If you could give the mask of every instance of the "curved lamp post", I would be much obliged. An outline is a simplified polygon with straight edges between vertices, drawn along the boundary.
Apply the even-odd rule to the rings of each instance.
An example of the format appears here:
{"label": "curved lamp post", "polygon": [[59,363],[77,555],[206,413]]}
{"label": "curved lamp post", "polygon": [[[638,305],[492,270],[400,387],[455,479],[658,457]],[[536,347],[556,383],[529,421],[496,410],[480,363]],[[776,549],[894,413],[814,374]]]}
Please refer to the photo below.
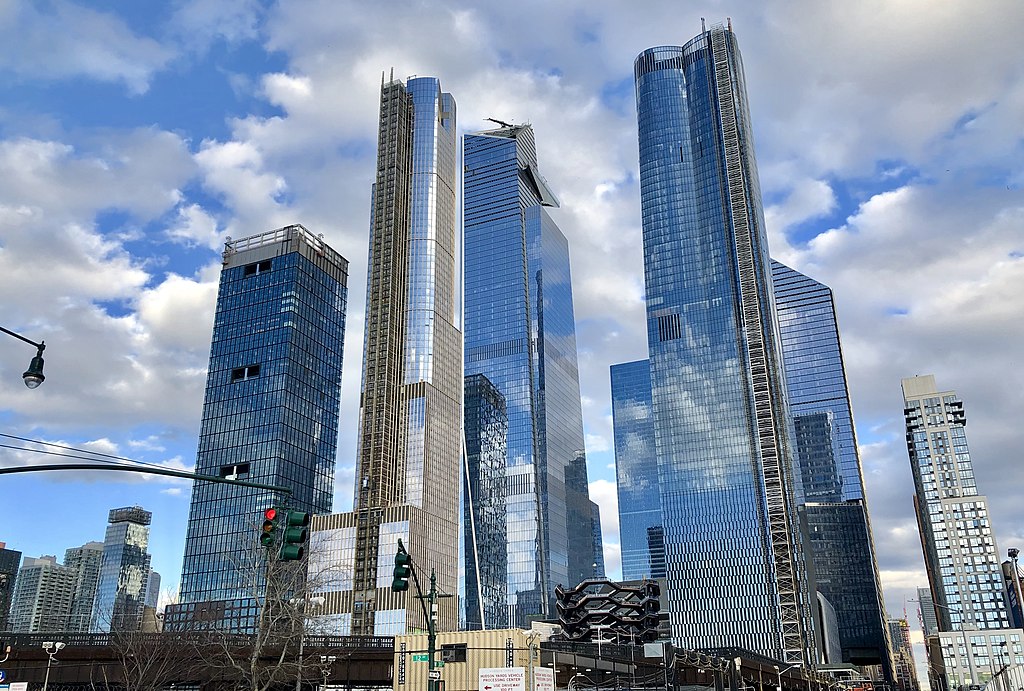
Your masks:
{"label": "curved lamp post", "polygon": [[44,360],[42,356],[45,346],[44,342],[37,343],[17,333],[0,326],[0,331],[36,347],[37,351],[36,356],[31,359],[29,367],[22,375],[26,386],[30,389],[34,389],[41,385],[45,379],[43,372]]}
{"label": "curved lamp post", "polygon": [[63,642],[57,642],[47,641],[42,644],[43,649],[47,653],[48,657],[46,670],[44,678],[44,683],[42,691],[47,691],[49,674],[52,663],[55,662],[55,655],[67,645]]}
{"label": "curved lamp post", "polygon": [[[967,633],[964,627],[964,612],[962,608],[956,609],[938,603],[933,600],[931,604],[935,607],[943,609],[950,613],[956,613],[960,615],[961,619],[959,632],[963,641],[970,677],[970,685],[974,685],[978,683],[978,676],[974,662],[973,650],[968,639]],[[943,669],[949,686],[949,674],[945,667],[945,662],[943,659]],[[918,603],[920,608],[921,600],[909,599],[907,601]],[[954,654],[954,660],[959,661],[958,655]]]}
{"label": "curved lamp post", "polygon": [[781,679],[783,673],[795,668],[802,666],[802,663],[795,663],[797,664],[792,664],[787,667],[780,669],[779,665],[773,665],[775,672],[776,670],[778,685],[778,691],[782,691],[782,683]]}

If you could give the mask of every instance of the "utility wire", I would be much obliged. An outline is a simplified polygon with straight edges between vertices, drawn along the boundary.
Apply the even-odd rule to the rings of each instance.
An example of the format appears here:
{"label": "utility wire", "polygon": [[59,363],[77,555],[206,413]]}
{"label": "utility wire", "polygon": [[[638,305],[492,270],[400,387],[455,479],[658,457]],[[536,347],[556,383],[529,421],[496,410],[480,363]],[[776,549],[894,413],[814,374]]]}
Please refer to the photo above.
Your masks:
{"label": "utility wire", "polygon": [[[135,459],[74,447],[66,445],[21,437],[0,432],[0,437],[46,446],[88,455],[84,456],[47,451],[40,449],[35,449],[19,446],[0,444],[0,448],[6,448],[40,454],[106,463],[110,465],[122,465],[126,463],[141,466],[163,468],[167,466],[156,463],[146,462]],[[122,463],[114,463],[118,460]]]}

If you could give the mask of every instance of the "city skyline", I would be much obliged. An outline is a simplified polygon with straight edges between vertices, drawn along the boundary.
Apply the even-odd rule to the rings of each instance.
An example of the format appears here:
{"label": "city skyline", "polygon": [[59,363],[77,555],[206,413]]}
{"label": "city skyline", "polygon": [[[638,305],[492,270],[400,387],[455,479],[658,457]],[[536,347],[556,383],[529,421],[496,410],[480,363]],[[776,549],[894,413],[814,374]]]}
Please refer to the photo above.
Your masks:
{"label": "city skyline", "polygon": [[[592,495],[601,502],[606,536],[615,536],[607,367],[644,356],[635,126],[630,68],[637,51],[696,33],[701,16],[723,21],[721,9],[652,4],[643,17],[626,20],[622,10],[580,4],[532,9],[544,22],[509,9],[427,4],[402,18],[384,8],[309,12],[299,3],[265,12],[252,5],[191,5],[119,15],[65,3],[39,11],[25,6],[12,20],[11,57],[3,65],[5,97],[0,164],[12,182],[0,196],[4,212],[0,324],[47,343],[46,383],[31,393],[18,380],[33,351],[7,337],[0,349],[0,404],[7,432],[187,468],[193,467],[220,252],[224,237],[301,221],[353,261],[352,329],[346,355],[336,511],[351,495],[366,226],[380,72],[439,74],[459,100],[465,128],[477,131],[488,117],[533,121],[545,154],[545,174],[562,199],[559,224],[571,242]],[[1022,83],[1011,56],[1024,19],[1017,3],[996,4],[985,14],[960,9],[770,3],[732,12],[743,45],[774,256],[832,287],[836,294],[885,593],[892,614],[924,579],[903,440],[899,378],[930,370],[972,404],[972,453],[980,483],[986,484],[1000,550],[1022,542],[1022,511],[1012,495],[1022,470],[1012,463],[1013,423],[1021,410],[1020,375],[1012,366],[1024,319],[1011,287],[1020,283],[1020,166],[1016,131]],[[3,478],[19,507],[52,505],[45,531],[18,515],[1,540],[28,555],[55,554],[94,537],[103,523],[80,518],[104,513],[122,494],[155,512],[151,548],[170,586],[180,568],[188,488],[181,483],[124,476],[67,473]],[[55,38],[45,51],[28,40],[44,24]],[[203,95],[187,108],[175,105],[184,86]],[[39,457],[6,449],[5,463],[38,462]],[[75,59],[102,42],[98,62]],[[420,41],[430,35],[462,37],[460,41]],[[955,56],[948,46],[966,43],[973,49]],[[389,33],[363,34],[364,26],[389,27]],[[605,550],[615,574],[615,543]]]}

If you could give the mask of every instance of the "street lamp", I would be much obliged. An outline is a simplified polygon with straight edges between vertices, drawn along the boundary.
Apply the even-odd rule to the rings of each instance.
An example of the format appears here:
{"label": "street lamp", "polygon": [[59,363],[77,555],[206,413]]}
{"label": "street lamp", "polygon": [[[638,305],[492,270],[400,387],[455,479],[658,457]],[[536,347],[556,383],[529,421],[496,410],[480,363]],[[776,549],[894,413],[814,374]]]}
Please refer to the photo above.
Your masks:
{"label": "street lamp", "polygon": [[48,656],[47,665],[44,678],[44,685],[42,691],[47,691],[48,685],[48,681],[51,665],[55,661],[55,655],[67,645],[63,642],[58,642],[46,641],[41,645]]}
{"label": "street lamp", "polygon": [[[933,600],[931,604],[936,607],[942,608],[948,612],[956,612],[961,615],[960,627],[959,631],[962,637],[970,675],[970,685],[976,685],[978,676],[975,669],[974,658],[964,625],[963,609],[955,610],[945,605],[939,604]],[[906,601],[916,602],[920,605],[920,600],[909,599]],[[948,687],[948,671],[946,671],[947,682]],[[941,641],[939,648],[941,652]],[[943,662],[943,667],[945,671],[945,665]]]}
{"label": "street lamp", "polygon": [[0,326],[0,331],[36,347],[37,353],[30,362],[29,368],[22,375],[26,386],[30,389],[34,389],[43,383],[45,378],[43,372],[44,360],[42,356],[45,346],[44,342],[37,343],[13,331]]}
{"label": "street lamp", "polygon": [[298,659],[295,691],[301,691],[302,672],[302,668],[304,649],[304,641],[306,629],[306,621],[309,617],[307,613],[307,608],[321,608],[325,603],[325,598],[321,596],[307,597],[292,598],[289,603],[301,609],[302,613],[302,617],[300,625]]}
{"label": "street lamp", "polygon": [[775,672],[776,670],[778,685],[778,691],[782,691],[782,683],[781,678],[783,673],[792,669],[802,666],[802,663],[796,663],[782,669],[777,665],[773,665]]}

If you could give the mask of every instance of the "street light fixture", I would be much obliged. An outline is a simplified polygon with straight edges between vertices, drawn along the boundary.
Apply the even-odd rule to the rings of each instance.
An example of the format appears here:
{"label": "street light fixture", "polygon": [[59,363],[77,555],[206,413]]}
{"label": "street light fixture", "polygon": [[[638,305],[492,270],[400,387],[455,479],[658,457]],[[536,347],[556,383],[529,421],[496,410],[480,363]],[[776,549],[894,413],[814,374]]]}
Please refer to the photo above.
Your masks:
{"label": "street light fixture", "polygon": [[44,678],[44,682],[43,691],[47,691],[49,674],[52,663],[55,662],[55,655],[67,645],[63,642],[57,642],[47,641],[42,643],[42,647],[48,656],[46,670]]}
{"label": "street light fixture", "polygon": [[[970,683],[972,686],[978,683],[978,675],[975,668],[973,652],[969,642],[965,627],[965,619],[963,609],[954,609],[948,606],[932,601],[931,603],[934,607],[938,607],[952,613],[957,612],[961,618],[959,632],[962,638],[970,676]],[[943,661],[943,667],[947,680],[948,687],[948,670],[945,669],[945,664]],[[917,602],[921,606],[921,600],[909,599],[906,601]],[[954,655],[958,662],[959,662],[958,656]],[[939,647],[941,651],[941,642]]]}
{"label": "street light fixture", "polygon": [[778,685],[778,691],[782,691],[782,683],[781,678],[783,673],[795,668],[802,666],[802,663],[795,663],[781,669],[778,665],[773,665],[775,672],[776,670]]}
{"label": "street light fixture", "polygon": [[35,342],[13,331],[0,326],[0,331],[36,347],[37,351],[36,356],[31,359],[29,367],[22,375],[26,386],[30,389],[34,389],[41,385],[45,379],[43,372],[44,363],[43,354],[45,347],[44,342]]}

